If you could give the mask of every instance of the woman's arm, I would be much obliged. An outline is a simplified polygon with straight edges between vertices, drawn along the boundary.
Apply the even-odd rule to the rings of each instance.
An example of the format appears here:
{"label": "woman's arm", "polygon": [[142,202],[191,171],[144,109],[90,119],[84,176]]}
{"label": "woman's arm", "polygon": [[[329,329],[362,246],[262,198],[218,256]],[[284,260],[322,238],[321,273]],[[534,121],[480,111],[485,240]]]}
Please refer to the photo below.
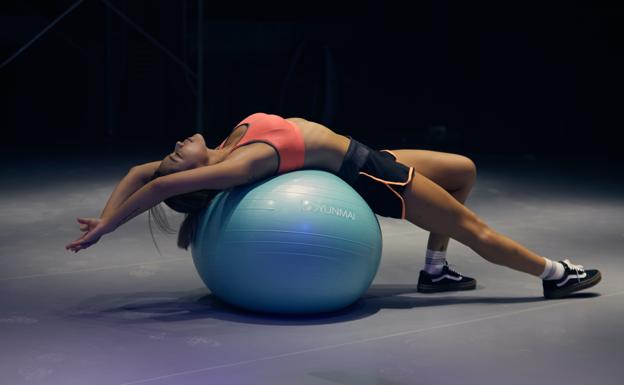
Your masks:
{"label": "woman's arm", "polygon": [[251,182],[248,161],[226,161],[215,164],[177,172],[154,179],[141,187],[124,201],[121,205],[102,216],[102,221],[106,222],[113,230],[120,226],[132,218],[154,206],[169,197],[203,189],[222,190]]}
{"label": "woman's arm", "polygon": [[144,180],[140,177],[133,167],[121,180],[116,186],[109,198],[105,206],[100,215],[100,218],[111,214],[112,211],[117,208],[132,194],[145,184]]}
{"label": "woman's arm", "polygon": [[111,214],[112,210],[117,208],[132,194],[145,184],[160,165],[161,161],[155,161],[132,167],[125,177],[119,182],[112,193],[101,214],[100,213],[100,218]]}
{"label": "woman's arm", "polygon": [[252,182],[255,178],[251,177],[250,164],[246,159],[236,161],[226,161],[216,164],[178,172],[160,177],[148,182],[139,188],[117,207],[112,203],[95,228],[91,230],[80,238],[66,245],[66,249],[77,251],[90,246],[99,240],[101,236],[114,230],[129,220],[159,203],[172,196],[203,189],[221,190]]}
{"label": "woman's arm", "polygon": [[112,232],[118,227],[132,218],[154,206],[168,197],[164,194],[164,190],[159,186],[161,185],[154,180],[145,184],[133,193],[122,203],[118,207],[110,206],[110,210],[102,217],[95,227],[91,228],[80,238],[72,242],[65,246],[66,249],[76,252],[90,246],[98,241],[102,235]]}
{"label": "woman's arm", "polygon": [[217,190],[224,190],[229,188],[254,182],[260,178],[258,163],[252,157],[238,157],[240,158],[230,159],[212,165],[199,167],[170,174],[155,179],[167,197],[183,194],[204,189]]}
{"label": "woman's arm", "polygon": [[131,169],[139,178],[143,179],[144,183],[147,183],[151,177],[158,168],[162,162],[161,160],[150,162],[143,164],[135,166]]}
{"label": "woman's arm", "polygon": [[101,217],[103,223],[112,231],[131,219],[159,203],[169,197],[164,195],[164,191],[155,180],[145,184],[132,194],[120,205]]}

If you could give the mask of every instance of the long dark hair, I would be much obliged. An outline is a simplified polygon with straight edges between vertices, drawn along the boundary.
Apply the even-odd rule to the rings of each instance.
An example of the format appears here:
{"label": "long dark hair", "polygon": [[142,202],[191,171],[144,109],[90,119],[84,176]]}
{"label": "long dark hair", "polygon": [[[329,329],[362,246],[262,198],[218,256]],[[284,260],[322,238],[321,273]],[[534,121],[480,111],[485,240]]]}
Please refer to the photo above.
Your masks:
{"label": "long dark hair", "polygon": [[[221,192],[220,190],[214,190],[205,189],[174,196],[168,198],[163,201],[168,207],[177,212],[186,214],[186,215],[180,226],[178,233],[177,246],[182,249],[186,250],[194,238],[198,225],[198,220],[202,210],[210,204],[213,198]],[[158,249],[152,230],[151,223],[151,217],[153,216],[158,227],[165,232],[170,234],[174,234],[175,230],[171,228],[166,218],[166,215],[159,203],[158,204],[149,209],[148,216],[148,222],[151,234],[156,247]],[[164,172],[159,169],[151,176],[150,181],[159,177],[169,174],[174,171]]]}

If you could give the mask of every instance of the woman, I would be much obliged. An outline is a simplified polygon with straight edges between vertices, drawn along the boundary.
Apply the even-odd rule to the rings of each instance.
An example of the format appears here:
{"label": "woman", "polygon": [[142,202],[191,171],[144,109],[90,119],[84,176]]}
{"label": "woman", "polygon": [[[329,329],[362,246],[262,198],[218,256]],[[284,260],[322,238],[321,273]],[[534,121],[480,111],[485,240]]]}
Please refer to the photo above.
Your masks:
{"label": "woman", "polygon": [[68,244],[65,248],[76,252],[97,242],[101,236],[112,231],[130,219],[163,201],[174,210],[187,214],[179,232],[178,245],[186,250],[194,235],[198,214],[219,191],[290,171],[309,168],[326,170],[339,176],[353,187],[379,215],[404,219],[430,232],[424,269],[419,274],[418,291],[425,293],[475,289],[476,281],[449,268],[445,258],[448,241],[452,238],[469,247],[488,261],[539,277],[543,280],[544,297],[560,298],[597,284],[601,278],[599,270],[585,270],[567,260],[556,262],[535,253],[491,228],[473,212],[463,205],[475,181],[476,167],[470,159],[461,155],[421,150],[374,150],[350,137],[337,134],[325,126],[300,118],[283,118],[277,115],[255,113],[242,120],[216,149],[207,148],[203,136],[196,134],[175,145],[174,151],[161,160],[133,167],[114,190],[99,219],[77,218],[82,230],[86,232],[82,237]]}

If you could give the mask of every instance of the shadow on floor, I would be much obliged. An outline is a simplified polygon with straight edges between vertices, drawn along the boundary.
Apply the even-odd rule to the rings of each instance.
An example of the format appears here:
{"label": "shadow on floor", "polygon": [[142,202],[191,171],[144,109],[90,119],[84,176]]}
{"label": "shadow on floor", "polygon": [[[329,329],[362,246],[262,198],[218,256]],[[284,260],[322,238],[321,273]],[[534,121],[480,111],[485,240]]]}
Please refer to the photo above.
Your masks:
{"label": "shadow on floor", "polygon": [[[417,293],[415,285],[373,285],[362,298],[355,303],[341,310],[329,313],[305,315],[280,315],[251,312],[231,306],[221,301],[204,288],[185,293],[175,292],[154,292],[132,293],[122,296],[98,296],[85,301],[77,307],[62,315],[67,317],[110,322],[114,324],[144,324],[152,322],[167,322],[188,321],[198,319],[215,319],[248,324],[277,325],[307,325],[341,323],[363,318],[375,314],[383,309],[407,309],[444,306],[459,304],[506,304],[547,302],[543,297],[488,297],[466,296],[464,291],[461,296],[451,293],[423,294]],[[577,293],[565,299],[594,297],[599,295],[594,293]]]}

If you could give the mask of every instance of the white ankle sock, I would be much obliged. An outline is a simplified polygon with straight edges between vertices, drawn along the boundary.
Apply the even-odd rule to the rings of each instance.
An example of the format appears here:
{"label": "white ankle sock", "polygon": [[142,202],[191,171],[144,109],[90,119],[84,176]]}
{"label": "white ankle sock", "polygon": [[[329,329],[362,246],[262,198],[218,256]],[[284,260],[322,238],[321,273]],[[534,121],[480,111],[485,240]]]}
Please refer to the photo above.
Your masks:
{"label": "white ankle sock", "polygon": [[557,280],[562,278],[564,274],[565,270],[563,265],[559,262],[555,262],[547,258],[544,258],[546,262],[545,270],[540,276],[541,279],[546,280]]}
{"label": "white ankle sock", "polygon": [[424,270],[430,274],[437,274],[441,273],[445,264],[446,258],[446,251],[436,251],[427,249],[426,254],[426,262]]}

